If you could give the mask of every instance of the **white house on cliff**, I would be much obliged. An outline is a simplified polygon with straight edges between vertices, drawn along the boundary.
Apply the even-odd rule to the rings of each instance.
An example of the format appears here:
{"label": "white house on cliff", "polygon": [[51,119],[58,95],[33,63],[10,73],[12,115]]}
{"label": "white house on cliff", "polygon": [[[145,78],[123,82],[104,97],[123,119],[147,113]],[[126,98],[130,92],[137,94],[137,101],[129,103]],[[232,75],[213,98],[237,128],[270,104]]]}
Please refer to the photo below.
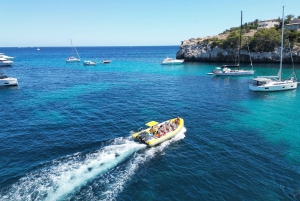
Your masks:
{"label": "white house on cliff", "polygon": [[260,21],[258,23],[258,28],[257,26],[258,31],[260,29],[267,28],[271,28],[275,26],[275,25],[279,25],[279,23],[277,19],[272,19],[268,20]]}
{"label": "white house on cliff", "polygon": [[299,30],[300,32],[300,19],[294,19],[290,21],[289,24],[287,24],[285,25],[286,29],[291,30]]}

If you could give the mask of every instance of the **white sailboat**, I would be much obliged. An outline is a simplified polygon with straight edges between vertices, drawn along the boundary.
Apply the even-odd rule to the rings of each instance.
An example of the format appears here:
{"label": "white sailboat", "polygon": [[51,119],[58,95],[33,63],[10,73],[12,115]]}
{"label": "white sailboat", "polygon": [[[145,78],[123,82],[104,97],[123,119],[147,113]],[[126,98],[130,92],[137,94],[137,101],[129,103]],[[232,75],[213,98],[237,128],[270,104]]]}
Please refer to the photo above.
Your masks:
{"label": "white sailboat", "polygon": [[[252,69],[250,70],[244,70],[239,68],[240,66],[240,53],[241,45],[242,27],[242,10],[241,12],[241,17],[240,34],[239,45],[238,60],[238,64],[236,65],[224,65],[220,67],[216,67],[216,69],[212,71],[212,74],[218,76],[238,76],[253,75],[254,73],[253,67],[251,62]],[[238,68],[234,70],[230,68]]]}
{"label": "white sailboat", "polygon": [[80,62],[81,60],[79,55],[75,47],[73,46],[72,41],[70,38],[71,43],[72,53],[72,54],[74,54],[74,50],[75,51],[78,57],[77,59],[74,55],[73,55],[70,57],[66,59],[66,62]]}
{"label": "white sailboat", "polygon": [[294,68],[292,74],[288,79],[284,80],[282,80],[282,65],[283,49],[283,45],[284,25],[284,7],[283,5],[282,22],[281,43],[280,65],[278,76],[258,76],[257,78],[253,79],[251,84],[249,84],[249,89],[253,91],[264,91],[262,92],[271,91],[282,91],[296,89],[297,87],[297,81],[295,77],[297,78],[296,73]]}

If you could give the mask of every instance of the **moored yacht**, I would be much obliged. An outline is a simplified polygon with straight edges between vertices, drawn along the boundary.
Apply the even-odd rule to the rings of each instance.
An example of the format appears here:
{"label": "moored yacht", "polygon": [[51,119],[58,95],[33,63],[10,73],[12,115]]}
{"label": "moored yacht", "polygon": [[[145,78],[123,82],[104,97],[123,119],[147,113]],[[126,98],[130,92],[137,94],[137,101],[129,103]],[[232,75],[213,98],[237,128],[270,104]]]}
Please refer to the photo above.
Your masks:
{"label": "moored yacht", "polygon": [[74,45],[73,47],[72,40],[70,39],[71,42],[72,54],[74,54],[75,51],[78,57],[77,59],[74,55],[73,55],[65,60],[67,61],[65,62],[71,63],[76,62],[80,62],[81,60],[79,55],[75,47]]}
{"label": "moored yacht", "polygon": [[67,57],[66,62],[71,62],[69,63],[76,62],[80,62],[81,60],[80,59],[73,56],[72,56],[68,58]]}
{"label": "moored yacht", "polygon": [[111,60],[102,60],[101,62],[102,64],[106,64],[111,63]]}
{"label": "moored yacht", "polygon": [[7,76],[2,73],[0,73],[0,86],[16,86],[18,85],[18,81],[17,78],[12,78]]}
{"label": "moored yacht", "polygon": [[[248,75],[252,75],[254,74],[254,70],[247,70],[239,69],[239,65],[224,65],[220,67],[216,67],[216,69],[212,71],[212,73],[218,76],[237,76]],[[230,69],[232,68],[238,68],[236,69]]]}
{"label": "moored yacht", "polygon": [[297,87],[297,81],[292,76],[291,78],[286,80],[282,80],[277,76],[269,76],[265,77],[261,76],[263,77],[259,77],[252,79],[252,83],[249,84],[249,89],[253,91],[261,91],[265,92],[278,91],[282,91],[296,89]]}
{"label": "moored yacht", "polygon": [[13,61],[0,57],[0,66],[12,66],[13,62]]}
{"label": "moored yacht", "polygon": [[12,57],[5,55],[2,53],[0,53],[0,58],[7,59],[5,60],[13,61],[14,59],[14,57]]}
{"label": "moored yacht", "polygon": [[167,65],[175,65],[182,64],[184,61],[184,59],[173,59],[168,57],[160,62],[162,63],[160,64]]}
{"label": "moored yacht", "polygon": [[97,63],[93,61],[88,60],[86,61],[85,61],[82,63],[86,66],[96,66],[97,64]]}

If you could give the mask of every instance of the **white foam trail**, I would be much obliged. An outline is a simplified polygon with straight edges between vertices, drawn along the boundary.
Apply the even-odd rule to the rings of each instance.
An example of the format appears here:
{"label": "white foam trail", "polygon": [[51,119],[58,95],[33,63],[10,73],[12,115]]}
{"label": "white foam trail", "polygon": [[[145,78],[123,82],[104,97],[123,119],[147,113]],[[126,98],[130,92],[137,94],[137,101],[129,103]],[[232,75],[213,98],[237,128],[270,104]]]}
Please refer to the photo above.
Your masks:
{"label": "white foam trail", "polygon": [[36,199],[49,200],[58,200],[66,198],[69,194],[73,193],[89,181],[97,176],[106,172],[117,165],[130,155],[131,155],[138,150],[146,147],[146,145],[136,143],[127,139],[119,138],[121,139],[115,139],[112,145],[107,146],[94,153],[89,154],[85,156],[81,156],[79,153],[62,160],[54,161],[52,166],[50,168],[46,168],[39,172],[32,173],[21,179],[18,183],[14,184],[6,195],[0,195],[0,200],[4,199],[13,200],[32,200]]}
{"label": "white foam trail", "polygon": [[[50,166],[45,168],[40,171],[31,173],[22,178],[16,183],[11,186],[4,194],[0,193],[0,200],[56,200],[68,200],[73,197],[77,193],[82,193],[82,197],[88,200],[114,200],[122,190],[126,184],[135,173],[139,167],[141,165],[153,158],[156,154],[161,152],[173,142],[184,139],[186,130],[184,127],[175,137],[157,146],[151,148],[147,148],[144,152],[137,154],[133,157],[125,164],[123,169],[117,166],[128,157],[133,154],[138,150],[146,148],[146,145],[137,143],[130,140],[131,137],[125,138],[117,138],[109,145],[104,147],[93,153],[85,154],[78,153],[53,162]],[[96,187],[99,194],[95,195],[95,187],[99,182],[105,186],[103,190]],[[92,181],[84,193],[80,192],[80,188],[85,187],[89,181]],[[113,168],[115,172],[108,172]],[[100,175],[102,176],[98,179],[95,179]]]}
{"label": "white foam trail", "polygon": [[104,198],[101,200],[114,200],[123,189],[126,183],[135,173],[139,167],[145,163],[153,158],[156,154],[161,152],[167,147],[174,142],[182,139],[186,137],[185,136],[186,128],[184,127],[178,134],[171,139],[160,144],[160,145],[147,149],[141,154],[136,154],[134,158],[130,161],[125,171],[118,173],[118,175],[114,182],[110,184],[108,184],[109,186],[108,190],[107,190],[103,192]]}

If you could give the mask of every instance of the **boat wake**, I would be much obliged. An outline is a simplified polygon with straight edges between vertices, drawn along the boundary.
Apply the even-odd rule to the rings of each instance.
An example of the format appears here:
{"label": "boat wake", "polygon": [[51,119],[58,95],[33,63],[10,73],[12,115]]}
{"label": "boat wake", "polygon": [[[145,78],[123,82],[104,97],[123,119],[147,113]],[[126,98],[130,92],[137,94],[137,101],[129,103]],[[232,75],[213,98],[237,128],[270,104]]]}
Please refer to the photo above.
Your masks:
{"label": "boat wake", "polygon": [[116,198],[118,194],[122,191],[127,182],[141,165],[153,158],[156,154],[161,152],[173,142],[183,139],[186,130],[184,127],[175,137],[170,140],[163,143],[158,146],[146,149],[146,145],[132,141],[131,137],[125,138],[117,138],[107,145],[91,153],[77,153],[51,162],[50,164],[46,164],[44,168],[28,174],[7,188],[0,191],[0,200],[68,200],[72,199],[87,200],[110,200]]}

